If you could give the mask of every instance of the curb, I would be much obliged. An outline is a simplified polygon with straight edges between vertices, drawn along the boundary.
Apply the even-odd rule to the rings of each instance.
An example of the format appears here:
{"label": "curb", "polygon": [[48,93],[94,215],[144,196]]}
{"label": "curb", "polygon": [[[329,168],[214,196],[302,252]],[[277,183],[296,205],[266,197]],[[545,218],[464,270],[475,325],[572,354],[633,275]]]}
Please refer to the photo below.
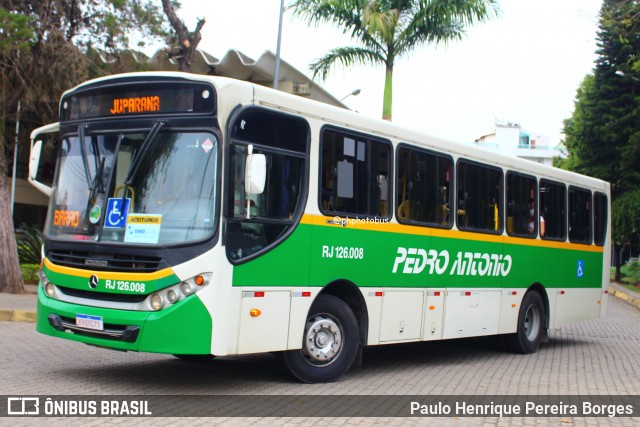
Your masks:
{"label": "curb", "polygon": [[23,310],[0,310],[0,321],[8,321],[29,322],[33,323],[36,322],[36,312]]}
{"label": "curb", "polygon": [[624,292],[621,291],[611,287],[609,289],[609,294],[610,294],[636,307],[636,308],[640,309],[640,300],[629,295]]}

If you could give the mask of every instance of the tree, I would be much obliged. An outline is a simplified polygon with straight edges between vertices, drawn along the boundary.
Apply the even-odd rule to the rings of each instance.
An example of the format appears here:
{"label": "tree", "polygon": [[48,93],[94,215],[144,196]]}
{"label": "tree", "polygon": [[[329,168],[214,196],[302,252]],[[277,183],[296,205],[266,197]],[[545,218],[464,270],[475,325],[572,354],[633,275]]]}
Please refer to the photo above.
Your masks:
{"label": "tree", "polygon": [[567,159],[555,161],[558,166],[611,182],[612,202],[612,238],[617,261],[616,275],[618,278],[622,248],[629,244],[636,251],[640,249],[638,224],[640,224],[640,139],[640,74],[634,74],[634,67],[640,52],[640,25],[629,25],[640,14],[640,2],[627,0],[605,0],[600,13],[596,67],[592,75],[586,76],[577,93],[574,112],[564,123],[565,143],[569,154]]}
{"label": "tree", "polygon": [[466,27],[475,23],[487,20],[497,12],[497,0],[295,0],[291,5],[295,14],[304,18],[311,24],[317,24],[323,22],[332,23],[340,27],[361,45],[356,47],[341,47],[333,49],[310,66],[314,77],[319,76],[324,80],[333,65],[339,63],[346,67],[356,64],[382,64],[385,68],[385,82],[382,118],[390,121],[392,117],[392,87],[394,66],[397,60],[421,45],[443,43],[461,39]]}
{"label": "tree", "polygon": [[170,0],[162,0],[163,9],[175,33],[169,43],[173,46],[167,50],[169,58],[174,58],[178,61],[179,67],[179,71],[189,72],[194,61],[197,47],[202,38],[201,33],[202,28],[206,22],[204,18],[198,19],[195,30],[191,33],[182,20],[176,15],[175,8],[179,8],[179,4]]}
{"label": "tree", "polygon": [[19,104],[21,108],[21,121],[28,120],[32,126],[21,128],[21,135],[28,135],[31,129],[46,122],[56,121],[58,100],[63,91],[91,76],[91,70],[99,71],[101,67],[92,67],[84,53],[94,47],[113,53],[128,46],[133,39],[147,40],[155,36],[163,36],[167,34],[158,6],[148,0],[121,0],[117,1],[93,0],[46,0],[42,1],[14,0],[0,0],[0,92],[2,107],[0,122],[0,245],[2,252],[0,259],[0,291],[18,293],[23,291],[10,206],[7,157],[11,157]]}

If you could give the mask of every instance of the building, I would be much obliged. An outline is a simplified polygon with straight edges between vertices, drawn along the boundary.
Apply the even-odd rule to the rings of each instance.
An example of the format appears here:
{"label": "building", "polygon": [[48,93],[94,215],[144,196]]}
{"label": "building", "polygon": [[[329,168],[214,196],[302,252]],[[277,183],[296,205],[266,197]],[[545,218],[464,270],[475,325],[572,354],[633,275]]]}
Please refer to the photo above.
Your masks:
{"label": "building", "polygon": [[561,145],[555,146],[551,145],[548,136],[544,136],[537,134],[528,132],[522,129],[519,124],[507,122],[509,123],[496,123],[496,128],[495,132],[481,137],[475,140],[474,144],[483,147],[490,149],[499,150],[500,152],[547,165],[552,166],[554,157],[564,157],[565,155],[561,150]]}

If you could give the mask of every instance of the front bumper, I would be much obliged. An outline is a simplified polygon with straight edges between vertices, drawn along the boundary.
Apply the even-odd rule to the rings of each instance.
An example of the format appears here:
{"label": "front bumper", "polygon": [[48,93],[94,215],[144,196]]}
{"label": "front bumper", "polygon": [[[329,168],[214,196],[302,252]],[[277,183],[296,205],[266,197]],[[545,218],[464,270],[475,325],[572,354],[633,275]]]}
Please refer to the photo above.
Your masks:
{"label": "front bumper", "polygon": [[[197,295],[192,295],[162,310],[153,312],[110,309],[64,302],[46,296],[43,289],[39,285],[38,292],[37,321],[36,327],[38,332],[51,336],[68,339],[88,344],[117,350],[174,354],[211,354],[212,324],[211,315]],[[74,326],[77,314],[103,317],[104,331],[94,331]]]}

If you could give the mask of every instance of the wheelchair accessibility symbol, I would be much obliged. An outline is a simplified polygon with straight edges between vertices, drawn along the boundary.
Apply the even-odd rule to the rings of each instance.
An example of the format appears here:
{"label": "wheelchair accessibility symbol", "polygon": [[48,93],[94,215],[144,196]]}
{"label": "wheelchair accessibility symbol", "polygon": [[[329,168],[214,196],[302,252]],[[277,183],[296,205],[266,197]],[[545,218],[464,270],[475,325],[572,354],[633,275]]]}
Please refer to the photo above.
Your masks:
{"label": "wheelchair accessibility symbol", "polygon": [[125,227],[130,204],[131,198],[124,199],[124,207],[122,202],[122,198],[109,198],[108,201],[104,228],[123,228]]}
{"label": "wheelchair accessibility symbol", "polygon": [[584,260],[578,260],[577,263],[577,278],[583,278],[584,276]]}

